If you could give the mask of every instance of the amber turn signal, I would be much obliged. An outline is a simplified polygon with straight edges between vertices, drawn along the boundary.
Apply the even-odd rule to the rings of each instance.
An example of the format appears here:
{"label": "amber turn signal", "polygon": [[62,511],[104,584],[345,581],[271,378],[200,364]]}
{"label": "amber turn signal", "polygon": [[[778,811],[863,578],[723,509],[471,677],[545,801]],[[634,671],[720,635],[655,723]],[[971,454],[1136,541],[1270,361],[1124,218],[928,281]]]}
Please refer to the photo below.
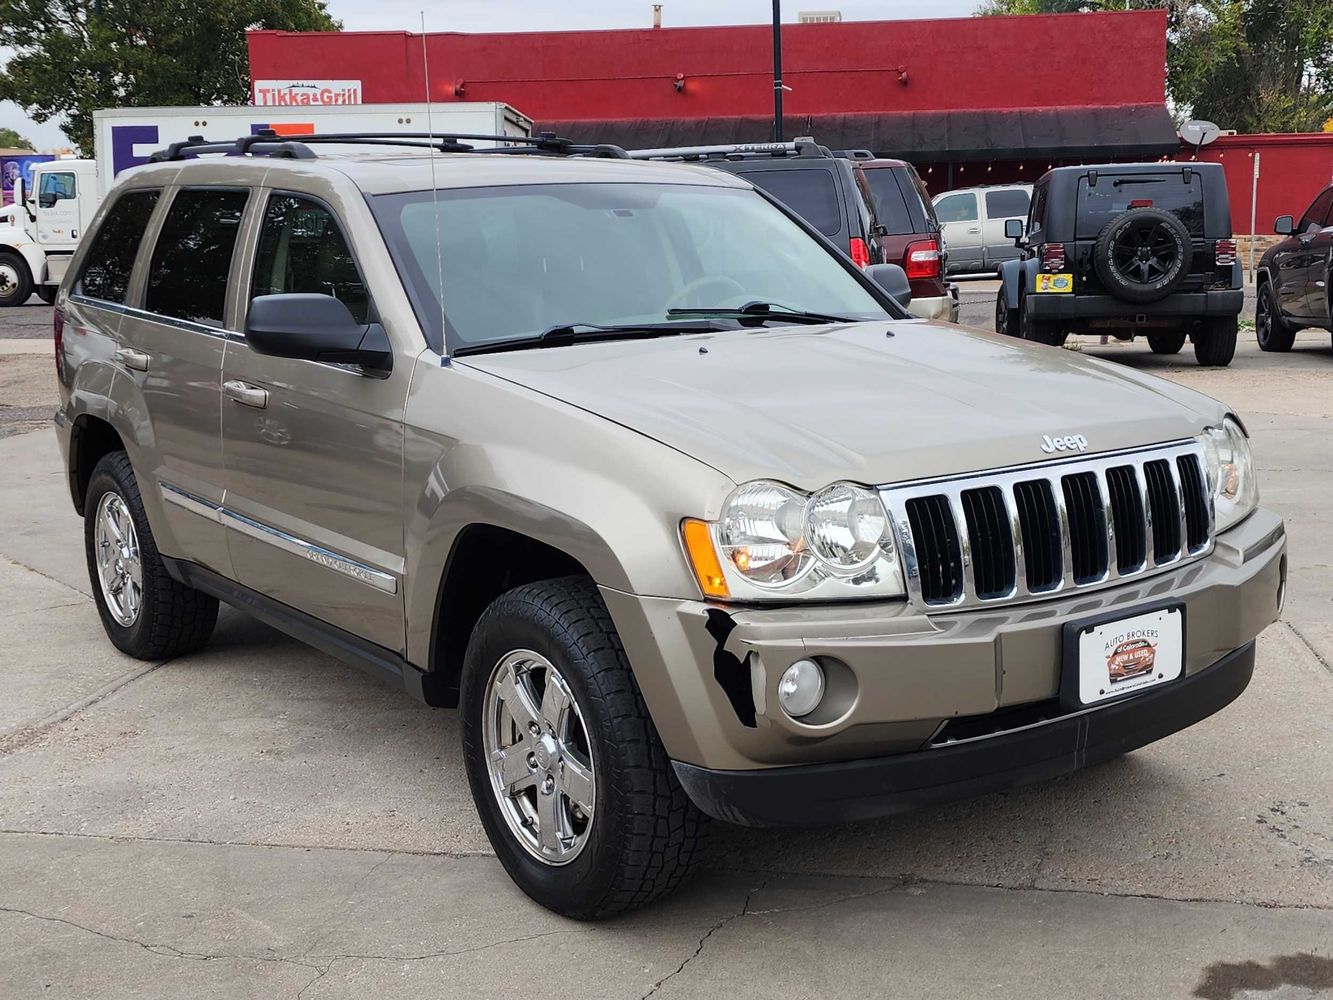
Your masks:
{"label": "amber turn signal", "polygon": [[706,597],[728,598],[729,592],[723,572],[712,538],[708,523],[694,519],[685,519],[682,523],[682,533],[687,553],[701,590]]}

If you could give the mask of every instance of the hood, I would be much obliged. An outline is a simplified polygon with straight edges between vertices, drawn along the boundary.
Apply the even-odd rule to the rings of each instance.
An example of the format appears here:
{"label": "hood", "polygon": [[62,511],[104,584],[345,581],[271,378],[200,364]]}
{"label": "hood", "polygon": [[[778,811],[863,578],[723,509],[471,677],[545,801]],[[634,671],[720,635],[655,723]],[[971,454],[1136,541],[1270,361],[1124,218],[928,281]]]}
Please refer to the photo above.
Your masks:
{"label": "hood", "polygon": [[626,426],[709,465],[738,482],[770,477],[810,491],[841,479],[874,485],[1044,461],[1070,453],[1042,451],[1043,439],[1082,435],[1088,454],[1187,438],[1223,417],[1226,407],[1199,393],[1116,364],[973,330],[918,321],[890,321],[814,327],[789,326],[468,356],[455,362],[509,380]]}

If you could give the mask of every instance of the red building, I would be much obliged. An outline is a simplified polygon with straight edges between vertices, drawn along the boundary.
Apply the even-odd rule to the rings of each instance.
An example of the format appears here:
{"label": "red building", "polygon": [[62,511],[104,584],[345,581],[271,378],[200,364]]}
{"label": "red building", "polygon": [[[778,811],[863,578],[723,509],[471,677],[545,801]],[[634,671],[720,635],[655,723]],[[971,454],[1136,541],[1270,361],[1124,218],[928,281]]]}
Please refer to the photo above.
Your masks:
{"label": "red building", "polygon": [[[1050,165],[1179,155],[1180,145],[1165,101],[1166,17],[1159,10],[1068,15],[797,24],[783,26],[786,136],[811,135],[833,148],[865,148],[915,162],[932,189],[1037,177]],[[772,130],[772,51],[769,25],[495,34],[427,33],[390,32],[294,33],[256,31],[248,37],[253,80],[356,81],[364,103],[440,102],[502,100],[550,130],[583,141],[604,141],[635,147],[767,140]],[[1284,144],[1264,159],[1259,228],[1271,226],[1270,208],[1298,212],[1313,193],[1314,177],[1333,174],[1333,142],[1310,141],[1296,157]],[[1248,226],[1250,188],[1228,169],[1237,229]]]}

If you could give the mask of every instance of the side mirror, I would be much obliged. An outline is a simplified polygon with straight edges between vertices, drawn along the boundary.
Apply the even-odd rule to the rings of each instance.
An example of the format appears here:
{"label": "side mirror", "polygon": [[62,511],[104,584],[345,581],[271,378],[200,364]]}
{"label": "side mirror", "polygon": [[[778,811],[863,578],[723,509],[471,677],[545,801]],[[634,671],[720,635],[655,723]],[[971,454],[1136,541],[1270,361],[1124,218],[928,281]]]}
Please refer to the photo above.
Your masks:
{"label": "side mirror", "polygon": [[1011,218],[1006,220],[1004,224],[1004,234],[1006,238],[1017,243],[1023,238],[1025,226],[1023,220]]}
{"label": "side mirror", "polygon": [[1283,215],[1276,219],[1274,225],[1274,232],[1278,235],[1288,236],[1294,232],[1294,218],[1290,215]]}
{"label": "side mirror", "polygon": [[873,281],[885,292],[905,308],[910,304],[912,296],[910,283],[903,268],[896,264],[884,263],[871,266],[865,269],[864,274]]}
{"label": "side mirror", "polygon": [[331,295],[308,293],[286,293],[255,297],[251,302],[245,330],[246,341],[257,353],[288,358],[357,365],[374,372],[387,373],[391,369],[392,353],[386,332],[379,323],[362,324],[357,322],[346,305]]}

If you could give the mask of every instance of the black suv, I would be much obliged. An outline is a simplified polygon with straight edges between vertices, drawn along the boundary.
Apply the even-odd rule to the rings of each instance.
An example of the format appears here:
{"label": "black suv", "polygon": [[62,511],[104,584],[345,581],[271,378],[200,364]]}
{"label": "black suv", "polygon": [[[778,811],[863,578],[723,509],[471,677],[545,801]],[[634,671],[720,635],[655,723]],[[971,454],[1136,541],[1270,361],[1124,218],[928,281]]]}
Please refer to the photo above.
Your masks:
{"label": "black suv", "polygon": [[1035,186],[1027,227],[1017,220],[1006,222],[1006,235],[1019,241],[1021,258],[1002,263],[996,309],[996,332],[1052,345],[1061,345],[1070,332],[1108,334],[1125,341],[1145,333],[1154,353],[1176,354],[1189,336],[1200,365],[1225,366],[1233,359],[1243,295],[1242,274],[1232,230],[1225,177],[1220,164],[1149,163],[1057,168],[1046,173]]}
{"label": "black suv", "polygon": [[1291,348],[1297,331],[1305,327],[1333,328],[1333,307],[1329,304],[1333,284],[1333,187],[1328,187],[1318,195],[1296,224],[1290,215],[1280,216],[1275,223],[1275,233],[1288,237],[1271,248],[1261,258],[1257,276],[1256,333],[1260,348],[1266,351],[1286,351]]}
{"label": "black suv", "polygon": [[957,287],[945,281],[946,255],[940,235],[940,228],[928,194],[914,168],[904,161],[877,158],[868,150],[833,151],[807,137],[784,143],[760,143],[633,150],[629,155],[641,159],[662,159],[698,163],[736,173],[782,202],[862,267],[883,263],[899,264],[907,274],[912,290],[909,313],[922,318],[958,322],[959,302]]}

